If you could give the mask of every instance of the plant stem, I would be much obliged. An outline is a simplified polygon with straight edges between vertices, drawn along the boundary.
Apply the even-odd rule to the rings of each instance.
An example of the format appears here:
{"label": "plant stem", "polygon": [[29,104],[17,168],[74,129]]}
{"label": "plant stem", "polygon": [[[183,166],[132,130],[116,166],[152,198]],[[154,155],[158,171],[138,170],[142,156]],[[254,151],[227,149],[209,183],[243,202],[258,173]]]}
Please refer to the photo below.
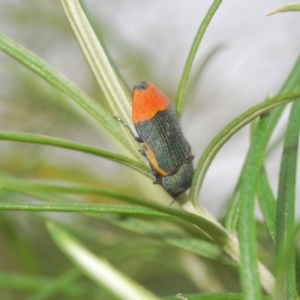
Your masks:
{"label": "plant stem", "polygon": [[181,115],[184,103],[184,100],[186,92],[187,82],[189,78],[192,66],[200,43],[209,24],[222,1],[223,0],[215,0],[206,14],[204,19],[199,28],[189,53],[185,66],[184,70],[179,87],[176,103],[176,109],[178,114]]}

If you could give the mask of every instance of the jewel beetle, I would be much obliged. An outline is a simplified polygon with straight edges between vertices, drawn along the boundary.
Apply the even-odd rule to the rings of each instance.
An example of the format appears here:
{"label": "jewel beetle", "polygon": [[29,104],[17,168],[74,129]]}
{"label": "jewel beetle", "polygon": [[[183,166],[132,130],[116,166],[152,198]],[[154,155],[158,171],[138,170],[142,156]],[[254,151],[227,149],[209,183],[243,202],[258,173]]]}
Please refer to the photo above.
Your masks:
{"label": "jewel beetle", "polygon": [[166,191],[174,197],[178,196],[189,188],[191,184],[193,173],[193,167],[192,162],[193,156],[189,145],[183,135],[179,118],[172,104],[165,95],[152,84],[148,82],[142,81],[141,83],[134,86],[132,104],[132,119],[135,127],[138,134],[137,141],[143,143],[145,149],[145,153],[155,178],[154,183],[158,183],[162,185]]}

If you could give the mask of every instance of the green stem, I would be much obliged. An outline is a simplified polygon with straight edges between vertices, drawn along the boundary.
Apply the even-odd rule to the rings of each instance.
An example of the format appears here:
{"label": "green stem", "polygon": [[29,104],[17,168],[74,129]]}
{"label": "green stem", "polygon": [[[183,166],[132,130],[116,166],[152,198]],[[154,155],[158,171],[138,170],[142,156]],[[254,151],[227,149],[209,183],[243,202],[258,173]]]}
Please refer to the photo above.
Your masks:
{"label": "green stem", "polygon": [[20,192],[27,193],[36,191],[41,192],[49,192],[73,194],[85,194],[100,195],[115,199],[119,199],[129,203],[143,206],[174,217],[177,217],[195,225],[202,229],[208,235],[219,244],[225,244],[228,238],[228,235],[224,228],[217,224],[203,217],[187,212],[167,206],[161,204],[152,200],[112,190],[94,187],[92,186],[68,186],[34,183],[29,181],[13,179],[5,176],[0,176],[0,188],[3,188]]}
{"label": "green stem", "polygon": [[0,139],[16,141],[33,143],[58,147],[76,150],[99,156],[120,163],[129,167],[135,170],[152,179],[154,178],[149,168],[142,164],[136,161],[125,156],[84,144],[78,143],[71,141],[53,137],[37,134],[18,132],[0,131]]}
{"label": "green stem", "polygon": [[49,212],[70,212],[93,213],[109,213],[135,215],[147,215],[159,217],[168,217],[168,215],[156,211],[151,209],[134,206],[126,205],[97,204],[81,203],[75,203],[60,203],[56,204],[48,203],[16,203],[12,204],[0,203],[0,210],[21,211]]}
{"label": "green stem", "polygon": [[176,109],[178,114],[181,115],[184,103],[185,96],[186,92],[187,82],[189,78],[192,66],[200,43],[209,24],[212,18],[220,5],[222,1],[223,0],[215,0],[205,16],[205,17],[202,23],[199,28],[195,38],[192,45],[190,52],[188,56],[184,70],[179,87],[176,103]]}

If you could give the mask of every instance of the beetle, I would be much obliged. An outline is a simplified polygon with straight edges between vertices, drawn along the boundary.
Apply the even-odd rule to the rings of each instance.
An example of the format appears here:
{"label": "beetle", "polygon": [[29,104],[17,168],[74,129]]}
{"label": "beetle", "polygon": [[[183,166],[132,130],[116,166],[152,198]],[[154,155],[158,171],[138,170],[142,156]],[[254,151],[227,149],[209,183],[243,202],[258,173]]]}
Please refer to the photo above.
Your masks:
{"label": "beetle", "polygon": [[173,105],[163,93],[152,84],[143,80],[141,83],[134,86],[132,101],[132,120],[138,134],[136,140],[144,145],[145,149],[145,153],[155,178],[154,183],[158,183],[162,185],[169,194],[176,198],[190,187],[194,170],[192,163],[193,156],[189,145],[183,135],[180,120]]}

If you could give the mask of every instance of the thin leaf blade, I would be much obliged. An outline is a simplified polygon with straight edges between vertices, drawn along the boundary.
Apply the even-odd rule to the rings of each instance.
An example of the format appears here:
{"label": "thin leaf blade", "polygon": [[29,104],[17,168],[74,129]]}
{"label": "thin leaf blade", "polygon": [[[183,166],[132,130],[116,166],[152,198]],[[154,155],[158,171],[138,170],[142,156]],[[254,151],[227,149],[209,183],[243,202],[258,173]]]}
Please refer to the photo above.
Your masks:
{"label": "thin leaf blade", "polygon": [[0,49],[36,73],[52,85],[62,92],[67,95],[77,103],[101,124],[128,149],[129,145],[118,125],[116,127],[116,121],[96,102],[91,98],[76,85],[47,63],[41,58],[16,42],[1,34],[0,35]]}
{"label": "thin leaf blade", "polygon": [[[61,0],[62,4],[67,17],[81,48],[96,78],[98,83],[102,90],[114,116],[119,117],[126,122],[130,128],[131,132],[135,132],[131,117],[131,96],[125,84],[116,71],[104,49],[97,37],[84,12],[80,5],[79,1],[75,0]],[[129,131],[122,128],[124,135],[130,143],[131,149],[136,151],[138,155],[138,147],[131,134]]]}
{"label": "thin leaf blade", "polygon": [[[285,267],[277,273],[277,277],[282,284],[279,284],[277,290],[278,296],[282,299],[295,299],[297,294],[296,290],[295,257],[295,249],[288,247],[289,241],[294,234],[295,230],[295,198],[296,182],[297,160],[297,153],[299,142],[300,120],[300,100],[293,102],[284,142],[284,146],[281,163],[277,206],[276,227],[276,255],[277,259],[276,264],[280,266],[282,257],[287,257]],[[285,253],[289,253],[288,257]]]}
{"label": "thin leaf blade", "polygon": [[97,283],[105,286],[114,295],[124,300],[138,300],[142,299],[149,300],[159,300],[156,296],[117,270],[108,262],[104,258],[100,258],[91,253],[88,249],[72,236],[58,226],[51,222],[47,222],[47,228],[53,239],[61,250],[90,278]]}
{"label": "thin leaf blade", "polygon": [[268,15],[269,16],[277,13],[288,12],[296,11],[300,11],[300,3],[289,3],[291,4],[287,4],[279,7],[275,9],[266,15]]}

